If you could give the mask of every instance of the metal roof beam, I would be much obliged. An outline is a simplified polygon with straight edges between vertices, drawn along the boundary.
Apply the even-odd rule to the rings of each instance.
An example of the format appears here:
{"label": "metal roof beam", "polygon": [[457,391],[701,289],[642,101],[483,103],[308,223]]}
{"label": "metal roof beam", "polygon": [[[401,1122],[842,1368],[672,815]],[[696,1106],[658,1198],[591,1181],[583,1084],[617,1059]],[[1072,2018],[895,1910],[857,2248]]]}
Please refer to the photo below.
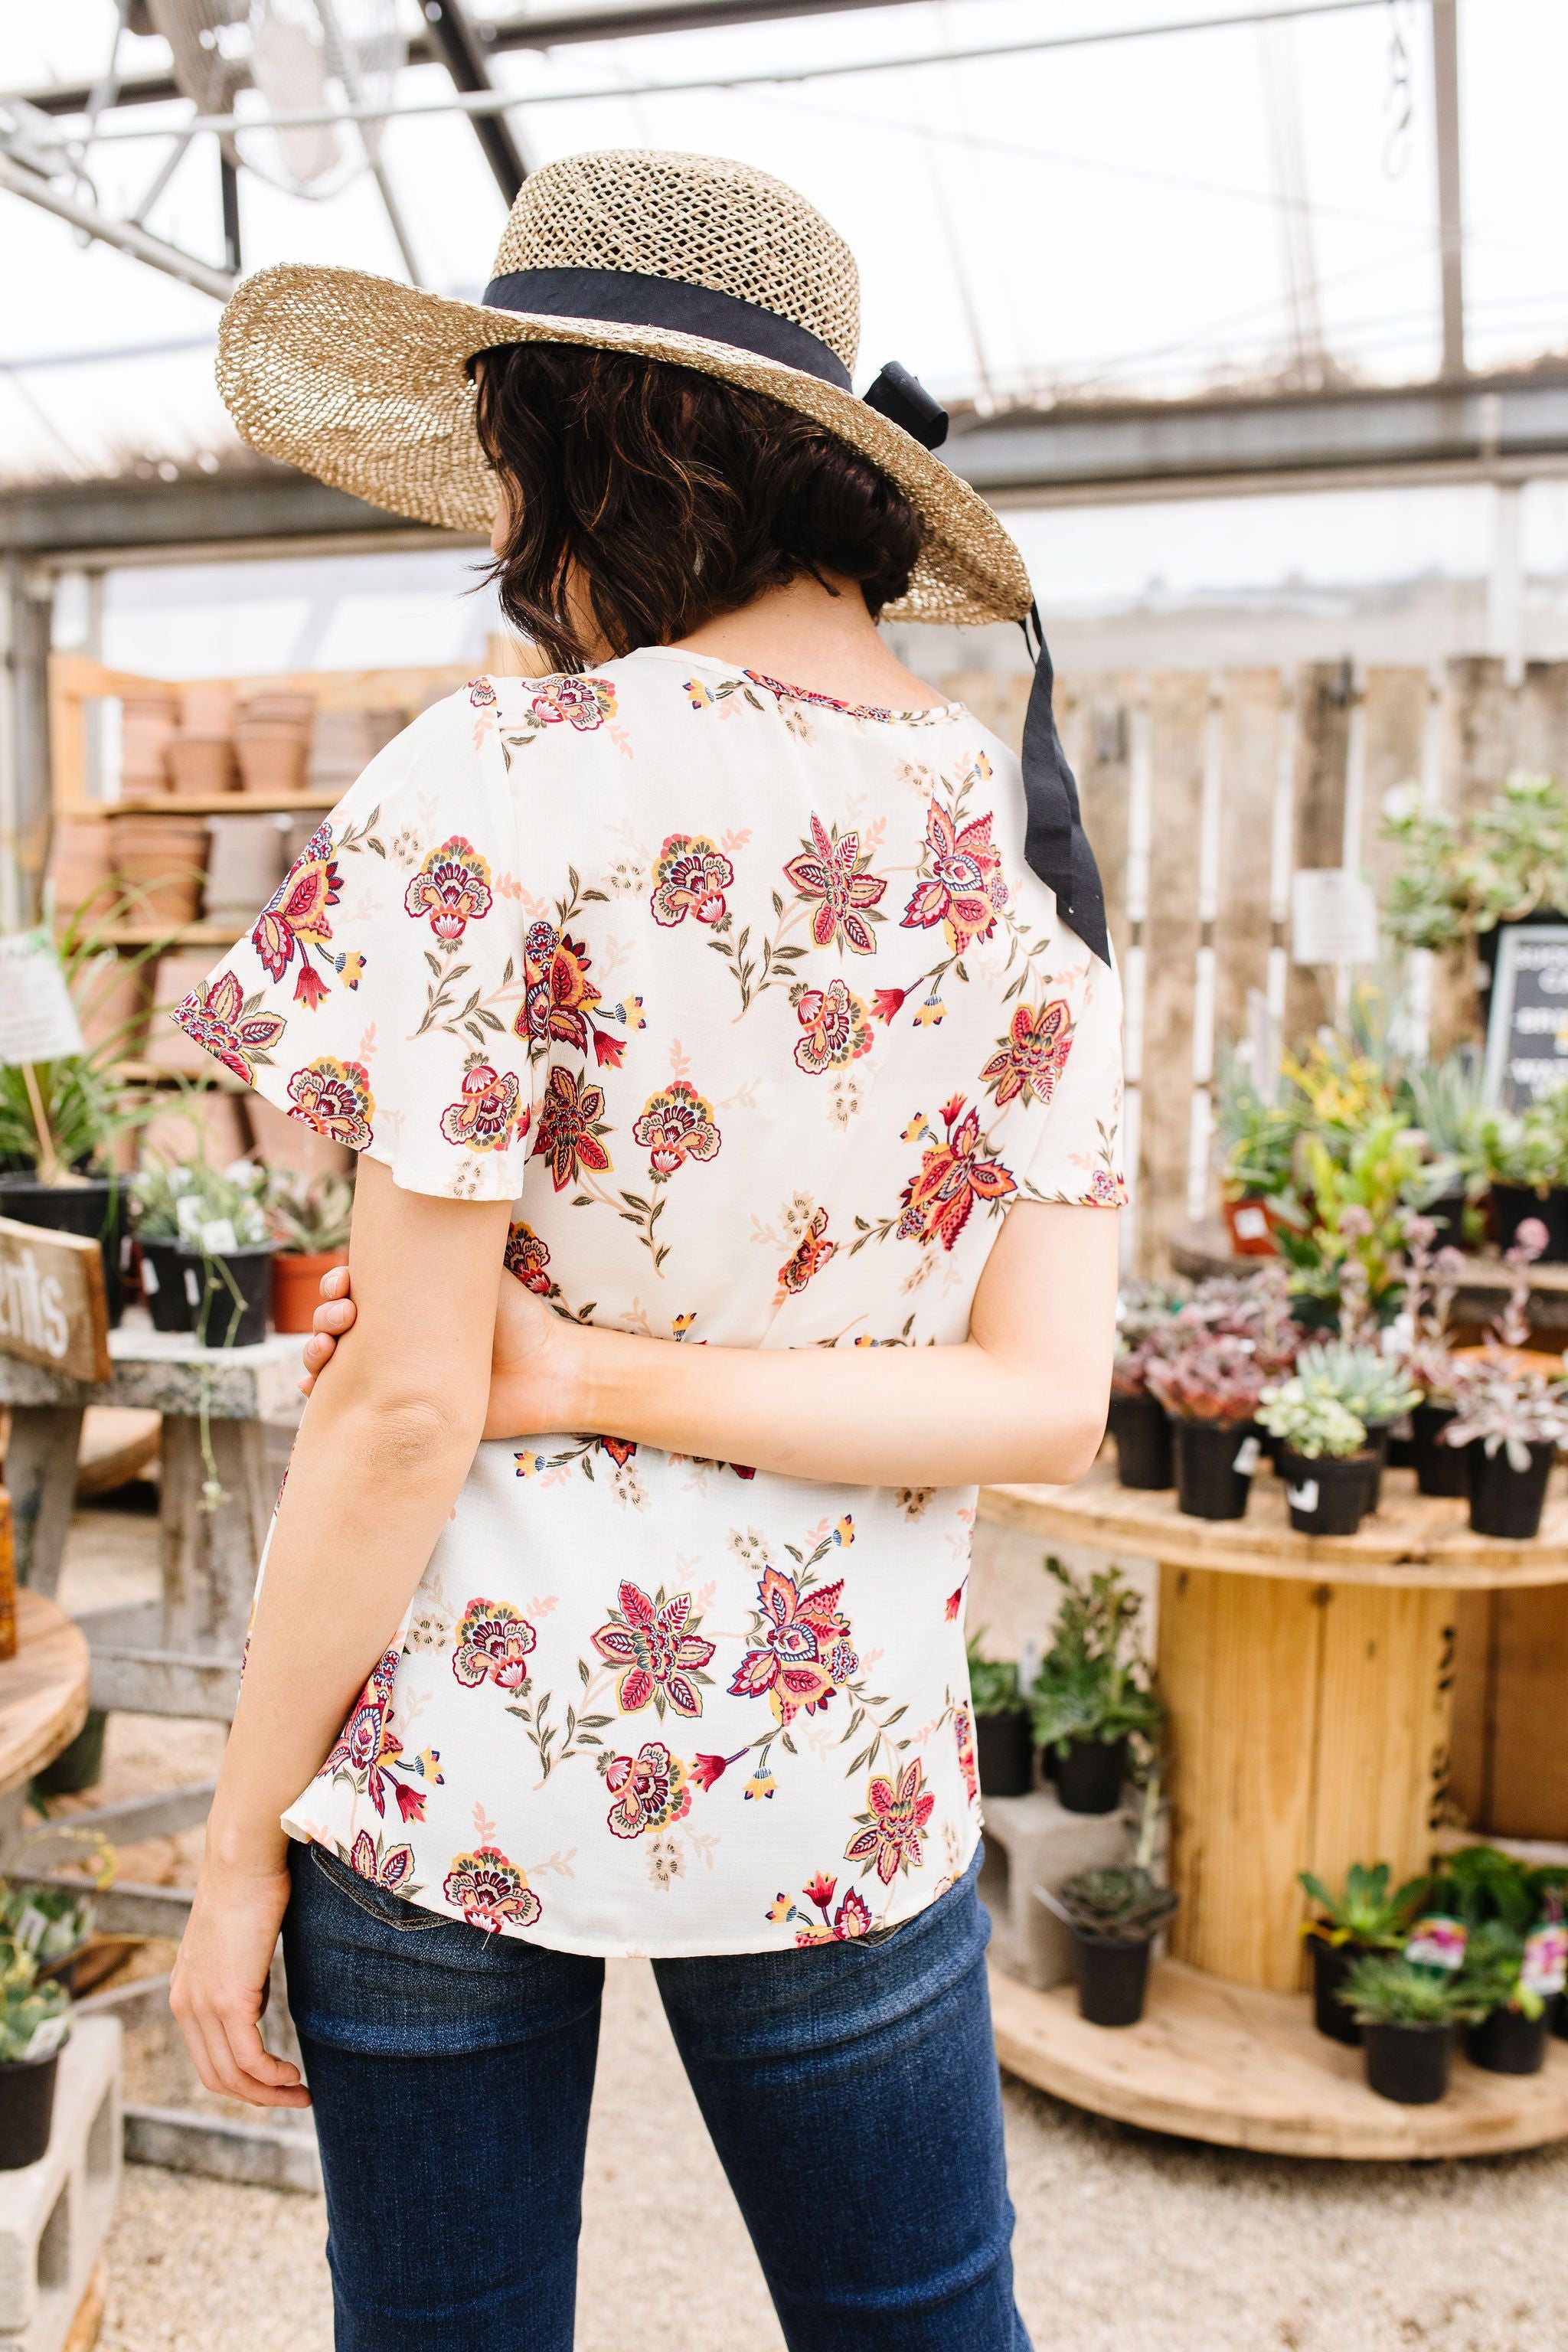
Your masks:
{"label": "metal roof beam", "polygon": [[[426,37],[437,45],[456,89],[468,94],[494,88],[479,31],[461,0],[425,0],[425,13],[430,30]],[[471,117],[474,132],[507,205],[512,205],[527,173],[527,163],[508,119],[503,115]]]}
{"label": "metal roof beam", "polygon": [[[692,30],[907,5],[907,0],[623,0],[621,5],[591,9],[567,7],[520,16],[474,21],[472,29],[483,51],[541,48]],[[121,78],[115,106],[170,101],[183,95],[171,72],[151,72]],[[26,100],[45,113],[59,115],[85,112],[92,91],[88,84],[62,84],[26,92]],[[407,57],[411,64],[450,63],[437,27],[410,36]],[[459,83],[460,88],[479,88],[481,84]]]}
{"label": "metal roof beam", "polygon": [[0,187],[53,214],[96,240],[104,242],[223,302],[233,291],[237,279],[127,221],[120,220],[70,196],[32,170],[25,169],[0,150]]}
{"label": "metal roof beam", "polygon": [[1431,0],[1431,27],[1435,100],[1442,328],[1442,375],[1459,379],[1466,372],[1463,272],[1457,0]]}

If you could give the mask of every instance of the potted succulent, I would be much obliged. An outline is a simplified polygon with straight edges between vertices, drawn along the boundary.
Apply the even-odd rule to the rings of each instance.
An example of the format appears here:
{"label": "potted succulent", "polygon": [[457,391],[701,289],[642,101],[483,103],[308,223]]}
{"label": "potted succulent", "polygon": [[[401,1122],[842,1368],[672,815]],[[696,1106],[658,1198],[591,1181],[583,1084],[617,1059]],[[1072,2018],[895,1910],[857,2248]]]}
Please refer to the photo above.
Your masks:
{"label": "potted succulent", "polygon": [[1183,1513],[1215,1520],[1243,1517],[1259,1451],[1252,1423],[1266,1379],[1253,1341],[1236,1333],[1210,1332],[1190,1338],[1173,1357],[1149,1364],[1146,1375],[1150,1388],[1173,1418],[1178,1507]]}
{"label": "potted succulent", "polygon": [[1314,2022],[1320,2032],[1353,2046],[1361,2043],[1361,2028],[1340,1997],[1352,1964],[1369,1953],[1402,1952],[1409,1925],[1428,1894],[1430,1880],[1419,1876],[1391,1891],[1389,1864],[1368,1865],[1351,1864],[1342,1895],[1335,1896],[1319,1877],[1309,1872],[1299,1873],[1299,1881],[1318,1909],[1318,1916],[1305,1923],[1302,1932],[1310,1954],[1313,1981]]}
{"label": "potted succulent", "polygon": [[193,1331],[201,1345],[225,1348],[255,1344],[265,1337],[272,1245],[264,1199],[266,1172],[258,1163],[242,1160],[221,1171],[200,1160],[184,1164],[148,1163],[132,1180],[137,1239],[142,1252],[143,1287],[155,1328]]}
{"label": "potted succulent", "polygon": [[1361,2026],[1368,2086],[1379,2096],[1405,2105],[1435,2104],[1447,2093],[1454,2027],[1472,2021],[1481,2013],[1474,1996],[1455,1973],[1431,1969],[1403,1958],[1375,1953],[1363,1956],[1351,1966],[1340,1997]]}
{"label": "potted succulent", "polygon": [[1528,1354],[1530,1267],[1540,1254],[1546,1234],[1539,1221],[1526,1220],[1506,1258],[1514,1276],[1508,1298],[1483,1349],[1453,1357],[1450,1376],[1456,1417],[1440,1433],[1445,1445],[1469,1448],[1468,1473],[1471,1528],[1485,1535],[1523,1540],[1537,1535],[1555,1450],[1568,1438],[1568,1409],[1561,1377],[1550,1378],[1535,1367]]}
{"label": "potted succulent", "polygon": [[318,1298],[321,1278],[331,1267],[347,1264],[353,1192],[351,1178],[328,1174],[313,1180],[290,1176],[279,1179],[269,1188],[267,1205],[270,1230],[276,1250],[271,1267],[271,1309],[273,1325],[281,1333],[309,1332]]}
{"label": "potted succulent", "polygon": [[1119,1296],[1117,1341],[1109,1412],[1109,1429],[1117,1444],[1119,1483],[1129,1488],[1152,1490],[1169,1489],[1173,1481],[1171,1423],[1163,1406],[1148,1387],[1149,1363],[1172,1352],[1179,1343],[1181,1293],[1155,1282],[1125,1285]]}
{"label": "potted succulent", "polygon": [[1111,1812],[1121,1801],[1131,1738],[1156,1745],[1165,1718],[1143,1658],[1129,1653],[1142,1603],[1114,1568],[1079,1579],[1053,1556],[1045,1566],[1064,1590],[1053,1636],[1029,1692],[1034,1738],[1053,1756],[1058,1798],[1066,1811],[1094,1815]]}
{"label": "potted succulent", "polygon": [[1490,1192],[1495,1242],[1505,1255],[1518,1242],[1526,1222],[1540,1223],[1544,1237],[1536,1255],[1544,1264],[1568,1261],[1568,1112],[1565,1090],[1561,1087],[1517,1110],[1493,1108],[1484,1113],[1479,1126],[1479,1149]]}
{"label": "potted succulent", "polygon": [[981,1792],[990,1798],[1026,1795],[1033,1786],[1033,1748],[1029,1711],[1021,1696],[1016,1662],[986,1659],[977,1650],[984,1631],[981,1628],[967,1644],[971,1697],[975,1730],[975,1746]]}
{"label": "potted succulent", "polygon": [[1135,1863],[1125,1867],[1090,1870],[1068,1879],[1057,1894],[1039,1886],[1035,1894],[1072,1932],[1075,1941],[1080,2013],[1087,2021],[1111,2028],[1136,2024],[1143,2013],[1152,1942],[1179,1905],[1176,1891],[1156,1883],[1149,1868]]}
{"label": "potted succulent", "polygon": [[1404,1362],[1412,1384],[1420,1391],[1420,1401],[1411,1408],[1412,1455],[1418,1492],[1427,1496],[1461,1496],[1468,1491],[1467,1454],[1441,1443],[1443,1432],[1454,1419],[1453,1369],[1448,1326],[1455,1291],[1463,1272],[1463,1255],[1452,1245],[1433,1249],[1438,1232],[1433,1219],[1411,1218],[1406,1231],[1410,1263],[1405,1302],[1411,1334]]}
{"label": "potted succulent", "polygon": [[24,1946],[0,1937],[0,2170],[16,2169],[37,2161],[47,2151],[59,2055],[69,2032],[69,1997],[60,1983],[40,1980],[37,1961]]}
{"label": "potted succulent", "polygon": [[1377,1464],[1362,1421],[1329,1393],[1296,1377],[1266,1390],[1258,1413],[1259,1423],[1280,1442],[1275,1468],[1286,1486],[1289,1523],[1294,1531],[1311,1536],[1353,1535],[1371,1505],[1372,1477]]}
{"label": "potted succulent", "polygon": [[34,1885],[22,1886],[5,1885],[0,1898],[0,1940],[20,1946],[33,1956],[41,1979],[58,1981],[72,1992],[75,1964],[93,1930],[98,1910],[95,1888]]}
{"label": "potted succulent", "polygon": [[1298,1354],[1294,1374],[1309,1392],[1333,1399],[1363,1425],[1373,1460],[1369,1477],[1368,1511],[1376,1511],[1381,1498],[1381,1477],[1394,1425],[1420,1402],[1420,1394],[1399,1359],[1389,1355],[1379,1346],[1331,1338],[1308,1344]]}
{"label": "potted succulent", "polygon": [[1442,952],[1474,940],[1486,960],[1495,957],[1497,931],[1505,925],[1563,919],[1554,911],[1568,905],[1568,792],[1551,776],[1515,772],[1488,805],[1459,819],[1426,806],[1415,786],[1403,787],[1384,801],[1384,837],[1396,844],[1404,855],[1386,898],[1383,925],[1398,944]]}
{"label": "potted succulent", "polygon": [[1480,1237],[1481,1225],[1476,1204],[1488,1187],[1481,1137],[1489,1111],[1483,1098],[1484,1059],[1477,1046],[1463,1044],[1441,1060],[1407,1063],[1400,1074],[1400,1098],[1413,1126],[1421,1131],[1434,1164],[1422,1213],[1434,1225],[1429,1245],[1459,1248]]}
{"label": "potted succulent", "polygon": [[1480,2006],[1481,2014],[1467,2032],[1466,2051],[1471,2063],[1489,2072],[1522,2075],[1539,2073],[1544,2064],[1551,2027],[1551,2002],[1563,1985],[1563,1949],[1568,1939],[1559,1919],[1551,1920],[1527,1934],[1500,1918],[1484,1922],[1469,1932],[1460,1981]]}

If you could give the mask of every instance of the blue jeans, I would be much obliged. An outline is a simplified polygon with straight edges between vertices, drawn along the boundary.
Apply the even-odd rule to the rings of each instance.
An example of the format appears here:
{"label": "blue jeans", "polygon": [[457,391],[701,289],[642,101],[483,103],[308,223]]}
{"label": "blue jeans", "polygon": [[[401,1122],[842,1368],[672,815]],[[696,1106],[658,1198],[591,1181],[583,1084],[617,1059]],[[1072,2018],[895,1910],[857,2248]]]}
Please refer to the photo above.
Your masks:
{"label": "blue jeans", "polygon": [[[361,1880],[318,1847],[295,1847],[284,1937],[291,2009],[303,2049],[325,2179],[339,2352],[569,2352],[573,2338],[584,2147],[598,2040],[603,1961],[500,1937],[420,1909]],[[883,1937],[803,1949],[655,1961],[658,1990],[683,2064],[752,2239],[791,2352],[1030,2352],[1014,2302],[1000,2095],[984,1963],[987,1925],[974,1889],[979,1858],[964,1878],[922,1913]]]}

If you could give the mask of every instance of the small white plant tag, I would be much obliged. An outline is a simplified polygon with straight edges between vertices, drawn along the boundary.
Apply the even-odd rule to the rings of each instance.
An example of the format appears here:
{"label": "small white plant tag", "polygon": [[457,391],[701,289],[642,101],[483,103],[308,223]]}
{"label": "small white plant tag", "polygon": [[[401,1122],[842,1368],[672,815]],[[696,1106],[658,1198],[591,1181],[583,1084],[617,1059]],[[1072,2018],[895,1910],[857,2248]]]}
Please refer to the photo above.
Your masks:
{"label": "small white plant tag", "polygon": [[156,1267],[149,1255],[144,1251],[142,1261],[142,1277],[143,1292],[150,1297],[157,1294],[160,1285]]}
{"label": "small white plant tag", "polygon": [[1288,1486],[1287,1491],[1289,1502],[1291,1507],[1309,1515],[1317,1510],[1320,1497],[1319,1483],[1314,1479],[1308,1479],[1299,1486]]}
{"label": "small white plant tag", "polygon": [[1256,1435],[1248,1435],[1239,1446],[1233,1461],[1233,1470],[1237,1475],[1249,1478],[1256,1473],[1261,1457],[1260,1444]]}
{"label": "small white plant tag", "polygon": [[40,2021],[32,2033],[25,2054],[28,2061],[41,2060],[64,2045],[69,2032],[69,2012],[62,2012]]}
{"label": "small white plant tag", "polygon": [[1255,1204],[1243,1204],[1235,1208],[1232,1213],[1233,1229],[1237,1239],[1258,1240],[1266,1237],[1268,1230],[1267,1213],[1261,1207]]}
{"label": "small white plant tag", "polygon": [[188,1304],[194,1308],[199,1307],[201,1299],[201,1292],[199,1279],[194,1267],[187,1265],[184,1270],[184,1285]]}

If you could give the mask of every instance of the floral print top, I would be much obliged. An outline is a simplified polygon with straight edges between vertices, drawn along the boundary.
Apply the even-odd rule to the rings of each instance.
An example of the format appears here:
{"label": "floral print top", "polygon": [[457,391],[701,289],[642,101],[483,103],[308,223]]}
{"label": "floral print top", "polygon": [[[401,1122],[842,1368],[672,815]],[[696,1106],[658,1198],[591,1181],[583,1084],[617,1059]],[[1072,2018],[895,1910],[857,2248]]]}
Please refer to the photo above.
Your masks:
{"label": "floral print top", "polygon": [[[1025,865],[1018,761],[960,705],[907,713],[849,707],[679,649],[647,648],[583,677],[481,679],[430,709],[379,755],[313,838],[248,935],[174,1016],[229,1069],[303,1123],[383,1161],[405,1189],[513,1204],[506,1266],[562,1313],[694,1346],[874,1347],[961,1341],[979,1276],[1012,1202],[1121,1203],[1119,992]],[[979,1828],[963,1616],[974,1492],[819,1485],[564,1431],[483,1444],[399,1633],[285,1826],[419,1906],[489,1929],[584,1953],[684,1955],[822,1943],[886,1928],[921,1910],[967,1866]]]}

